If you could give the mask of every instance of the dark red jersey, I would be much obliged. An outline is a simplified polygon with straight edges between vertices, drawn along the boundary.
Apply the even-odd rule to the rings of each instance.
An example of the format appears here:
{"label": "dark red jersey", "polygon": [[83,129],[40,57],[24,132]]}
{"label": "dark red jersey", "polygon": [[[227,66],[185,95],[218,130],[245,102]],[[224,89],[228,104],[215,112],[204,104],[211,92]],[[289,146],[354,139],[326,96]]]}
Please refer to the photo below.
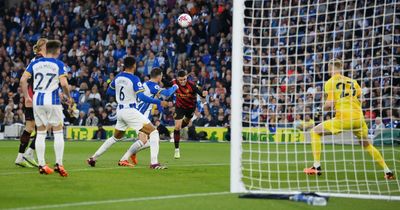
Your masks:
{"label": "dark red jersey", "polygon": [[[33,88],[33,78],[31,78],[28,81],[28,93],[31,98],[33,98],[34,93]],[[36,61],[34,60],[44,57],[40,54],[37,54],[31,61],[31,62]],[[33,77],[33,75],[31,76]]]}
{"label": "dark red jersey", "polygon": [[197,87],[195,83],[191,81],[187,81],[186,85],[185,86],[181,86],[176,80],[173,80],[173,84],[177,84],[178,88],[176,92],[176,106],[177,108],[186,109],[193,109],[196,107],[197,95],[198,93],[202,98],[202,91]]}

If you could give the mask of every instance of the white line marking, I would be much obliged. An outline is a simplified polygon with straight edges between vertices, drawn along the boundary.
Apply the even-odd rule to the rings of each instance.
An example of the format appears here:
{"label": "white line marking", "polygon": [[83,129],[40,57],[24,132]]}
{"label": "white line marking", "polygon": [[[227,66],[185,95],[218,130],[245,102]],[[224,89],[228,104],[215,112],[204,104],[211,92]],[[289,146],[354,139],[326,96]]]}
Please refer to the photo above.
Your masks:
{"label": "white line marking", "polygon": [[[107,170],[124,169],[129,169],[140,168],[140,169],[144,168],[148,168],[148,166],[136,166],[132,168],[128,167],[113,167],[103,168],[89,167],[89,166],[85,168],[73,169],[67,171],[72,172],[76,172],[95,171]],[[192,167],[211,166],[227,166],[231,164],[227,163],[211,163],[209,164],[186,164],[182,165],[174,164],[168,165],[170,164],[166,164],[167,166],[176,168],[185,167]],[[38,173],[37,170],[38,169],[33,168],[33,171],[25,172],[12,172],[0,173],[0,176],[16,175],[29,174],[33,174]]]}
{"label": "white line marking", "polygon": [[229,192],[213,192],[209,193],[195,193],[191,194],[173,195],[160,196],[144,197],[133,198],[115,199],[109,200],[91,201],[83,202],[67,203],[48,205],[36,206],[17,208],[12,208],[8,210],[23,210],[44,209],[52,209],[70,207],[81,206],[98,205],[103,204],[122,203],[140,201],[160,200],[171,199],[183,198],[200,197],[210,196],[221,195],[226,195],[231,193]]}

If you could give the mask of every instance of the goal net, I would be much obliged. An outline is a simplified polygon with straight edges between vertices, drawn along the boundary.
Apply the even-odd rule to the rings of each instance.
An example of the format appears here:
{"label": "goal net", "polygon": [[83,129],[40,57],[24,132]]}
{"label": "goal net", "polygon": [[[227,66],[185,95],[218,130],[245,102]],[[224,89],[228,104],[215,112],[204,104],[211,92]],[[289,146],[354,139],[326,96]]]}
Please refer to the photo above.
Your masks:
{"label": "goal net", "polygon": [[[397,177],[400,176],[400,133],[399,129],[400,95],[400,1],[391,0],[235,0],[233,8],[233,67],[231,141],[231,192],[259,192],[272,193],[317,192],[334,196],[385,199],[400,199],[400,185]],[[376,153],[370,153],[371,148],[361,146],[359,139],[353,134],[357,130],[349,130],[333,135],[322,135],[321,140],[322,144],[320,164],[322,169],[322,176],[307,176],[303,170],[314,165],[311,129],[320,123],[332,119],[335,115],[334,111],[324,110],[323,107],[327,97],[324,91],[325,82],[332,77],[328,74],[328,64],[331,59],[339,59],[343,65],[343,75],[355,80],[362,87],[359,97],[368,131],[368,139],[379,152],[389,168],[397,178],[390,180],[384,179],[385,171],[378,162]],[[343,95],[353,94],[346,92],[343,85]],[[346,87],[351,91],[355,91],[355,87]]]}

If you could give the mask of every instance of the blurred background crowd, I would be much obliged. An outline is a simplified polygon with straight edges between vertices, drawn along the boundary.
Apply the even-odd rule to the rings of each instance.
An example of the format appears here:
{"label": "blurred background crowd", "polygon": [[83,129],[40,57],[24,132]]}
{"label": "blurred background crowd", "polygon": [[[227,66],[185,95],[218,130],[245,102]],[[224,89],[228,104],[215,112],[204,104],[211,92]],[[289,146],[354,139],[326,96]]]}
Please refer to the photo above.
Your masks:
{"label": "blurred background crowd", "polygon": [[393,1],[329,1],[323,0],[317,1],[313,4],[307,4],[307,0],[289,1],[272,0],[270,1],[246,1],[245,19],[244,62],[244,107],[245,112],[243,116],[244,125],[267,125],[272,133],[279,127],[295,127],[306,130],[312,128],[315,124],[333,117],[333,113],[321,111],[324,101],[324,83],[331,77],[328,73],[328,61],[334,57],[344,61],[345,75],[356,80],[362,89],[362,105],[365,116],[369,123],[371,128],[381,127],[392,128],[400,126],[400,45],[400,6]]}
{"label": "blurred background crowd", "polygon": [[[231,1],[179,0],[152,0],[146,1],[134,0],[130,1],[124,0],[100,1],[57,0],[47,1],[23,0],[20,4],[0,11],[0,73],[0,86],[1,90],[0,105],[0,123],[7,125],[15,123],[24,123],[24,116],[19,85],[19,80],[25,68],[34,56],[32,46],[41,37],[60,40],[63,44],[60,59],[69,66],[68,79],[71,89],[71,93],[79,111],[79,117],[66,120],[66,124],[95,126],[104,125],[113,125],[116,121],[116,99],[105,94],[108,85],[118,73],[123,70],[122,59],[129,54],[137,59],[137,74],[143,82],[148,80],[151,69],[158,66],[164,70],[163,87],[169,87],[177,71],[184,69],[189,73],[189,80],[196,82],[204,89],[209,91],[209,96],[204,100],[199,100],[194,125],[199,126],[228,126],[230,117],[231,53],[231,36],[232,14]],[[155,110],[153,122],[165,125],[173,125],[174,104],[172,97],[170,105],[161,115]],[[193,20],[191,28],[180,28],[175,19],[182,13],[191,14]]]}
{"label": "blurred background crowd", "polygon": [[[60,59],[69,66],[68,79],[80,116],[68,120],[67,124],[96,126],[114,124],[116,120],[116,103],[114,98],[104,95],[109,83],[123,68],[121,64],[124,56],[133,55],[137,60],[137,73],[143,81],[147,81],[149,73],[153,67],[160,67],[164,70],[163,87],[171,87],[171,81],[179,70],[184,69],[189,73],[189,79],[196,82],[210,94],[204,99],[199,99],[193,125],[229,127],[230,115],[232,15],[232,0],[151,0],[147,1],[133,0],[84,1],[72,0],[24,0],[16,6],[2,9],[0,19],[0,124],[24,123],[19,78],[34,55],[31,47],[41,37],[61,40],[63,44]],[[301,129],[308,129],[318,122],[332,117],[332,113],[322,113],[321,106],[324,98],[323,83],[328,79],[326,62],[334,57],[343,59],[347,75],[357,80],[363,91],[363,106],[366,117],[374,125],[380,120],[383,127],[398,127],[400,116],[400,56],[400,9],[393,6],[389,0],[385,5],[372,0],[329,2],[322,0],[317,4],[307,7],[306,0],[272,1],[246,1],[246,16],[255,18],[245,18],[244,87],[243,126],[266,126],[273,132],[279,127],[294,126]],[[173,126],[174,105],[172,97],[170,105],[161,115],[155,109],[153,123]],[[176,19],[182,13],[191,14],[193,21],[192,26],[183,29],[178,26]]]}

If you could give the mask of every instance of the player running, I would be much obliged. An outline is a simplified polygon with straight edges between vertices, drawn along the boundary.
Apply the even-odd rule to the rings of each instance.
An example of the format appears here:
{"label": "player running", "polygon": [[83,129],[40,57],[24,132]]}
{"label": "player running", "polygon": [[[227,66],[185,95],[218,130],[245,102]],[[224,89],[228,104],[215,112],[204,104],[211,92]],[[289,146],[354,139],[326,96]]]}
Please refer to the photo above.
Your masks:
{"label": "player running", "polygon": [[[150,74],[150,80],[143,84],[144,88],[144,94],[149,97],[153,98],[157,98],[161,96],[167,98],[174,94],[178,88],[177,84],[168,89],[164,89],[159,87],[159,83],[161,82],[163,75],[161,68],[153,68]],[[120,160],[119,163],[120,166],[133,166],[128,160],[130,156],[132,163],[136,165],[137,164],[136,153],[150,146],[147,140],[147,135],[143,134],[144,133],[139,133],[139,140],[132,144],[132,145],[123,156]],[[138,110],[146,117],[150,120],[153,118],[151,112],[153,108],[153,104],[144,102],[145,101],[139,101],[137,107]]]}
{"label": "player running", "polygon": [[186,127],[190,122],[193,117],[196,108],[197,94],[204,98],[208,95],[208,91],[201,91],[199,87],[193,82],[187,80],[187,76],[185,70],[178,71],[177,79],[172,82],[178,86],[178,90],[176,92],[176,109],[174,117],[175,121],[174,137],[175,151],[174,158],[179,159],[180,157],[179,143],[180,141],[180,130]]}
{"label": "player running", "polygon": [[151,123],[149,119],[147,118],[134,107],[138,104],[137,98],[147,103],[157,104],[159,108],[168,106],[168,102],[155,99],[149,97],[144,94],[145,90],[139,78],[134,75],[136,68],[136,62],[134,58],[129,56],[124,59],[124,72],[119,73],[111,83],[107,91],[108,95],[116,95],[118,105],[117,116],[117,121],[114,132],[114,135],[105,141],[100,148],[96,151],[94,155],[87,160],[88,164],[93,167],[95,166],[97,158],[110,148],[113,144],[122,139],[127,128],[132,128],[138,131],[145,133],[149,138],[151,162],[150,167],[152,169],[166,169],[166,167],[161,165],[158,161],[159,145],[159,134],[158,132]]}
{"label": "player running", "polygon": [[[15,161],[15,164],[22,167],[39,167],[34,157],[35,143],[35,136],[34,138],[29,146],[29,148],[27,149],[31,135],[31,134],[35,128],[34,116],[33,111],[32,104],[25,104],[26,100],[24,103],[25,124],[25,128],[20,138],[19,152]],[[48,40],[44,38],[40,38],[37,42],[33,47],[33,50],[36,56],[30,61],[32,62],[36,60],[45,56],[46,54],[46,44]],[[33,97],[33,84],[32,79],[28,79],[28,93],[31,98]]]}
{"label": "player running", "polygon": [[383,169],[385,174],[384,179],[394,179],[394,175],[388,167],[379,151],[376,149],[368,138],[368,128],[365,122],[361,106],[361,103],[358,98],[362,93],[361,89],[357,81],[342,75],[343,63],[337,59],[332,59],[328,65],[328,70],[331,76],[331,78],[325,83],[325,92],[327,96],[327,99],[324,106],[324,110],[329,110],[334,108],[335,112],[335,116],[333,119],[325,121],[314,127],[311,131],[311,143],[314,159],[314,163],[312,167],[304,169],[304,172],[309,175],[322,175],[320,162],[321,150],[321,135],[334,135],[346,130],[351,130],[355,136],[357,136],[362,146]]}
{"label": "player running", "polygon": [[[25,99],[27,105],[33,104],[34,117],[37,128],[36,147],[36,151],[38,160],[39,170],[40,174],[50,174],[56,171],[62,176],[69,176],[63,165],[64,140],[63,131],[63,119],[62,106],[60,102],[59,91],[59,84],[61,86],[69,104],[73,100],[70,96],[69,87],[66,76],[67,76],[65,70],[66,68],[63,62],[57,59],[60,54],[61,41],[51,40],[46,43],[46,58],[40,58],[30,63],[23,75],[21,80],[21,84]],[[54,138],[54,147],[56,159],[56,162],[54,170],[46,165],[45,158],[45,141],[47,134],[47,129],[53,130]],[[34,92],[33,101],[28,92],[28,85],[27,80],[32,77],[33,78],[34,88]]]}

